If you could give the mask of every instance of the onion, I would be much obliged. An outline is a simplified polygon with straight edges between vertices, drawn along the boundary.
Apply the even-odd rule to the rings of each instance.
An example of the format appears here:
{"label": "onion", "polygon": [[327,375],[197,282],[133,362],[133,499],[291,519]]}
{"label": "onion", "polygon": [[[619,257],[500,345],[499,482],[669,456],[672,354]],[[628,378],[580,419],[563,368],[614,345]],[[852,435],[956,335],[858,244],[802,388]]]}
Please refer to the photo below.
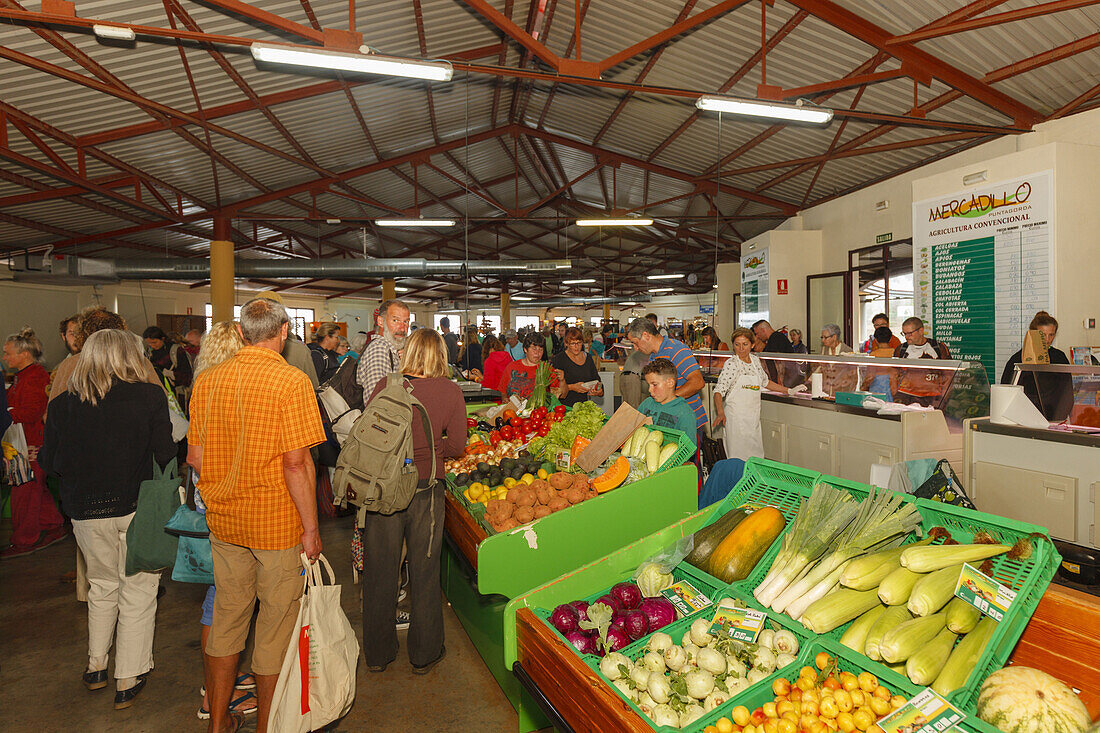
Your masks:
{"label": "onion", "polygon": [[576,609],[567,603],[556,607],[550,616],[550,624],[563,635],[578,629],[578,624],[580,617]]}

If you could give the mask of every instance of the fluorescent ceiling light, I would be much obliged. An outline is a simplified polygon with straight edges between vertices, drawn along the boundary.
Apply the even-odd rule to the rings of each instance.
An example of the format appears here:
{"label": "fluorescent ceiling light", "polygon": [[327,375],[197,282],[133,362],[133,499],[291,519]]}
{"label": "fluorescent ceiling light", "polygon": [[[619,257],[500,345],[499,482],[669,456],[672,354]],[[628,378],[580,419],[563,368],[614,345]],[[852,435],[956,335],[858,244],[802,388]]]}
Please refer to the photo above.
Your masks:
{"label": "fluorescent ceiling light", "polygon": [[531,297],[521,296],[511,296],[510,299],[512,301],[531,301],[535,299]]}
{"label": "fluorescent ceiling light", "polygon": [[646,279],[655,280],[661,280],[676,279],[684,276],[681,274],[661,274],[657,275],[648,275]]}
{"label": "fluorescent ceiling light", "polygon": [[581,279],[563,280],[562,283],[567,285],[576,284],[582,284],[595,283],[596,279],[589,278],[591,279]]}
{"label": "fluorescent ceiling light", "polygon": [[132,28],[116,26],[97,25],[92,27],[94,33],[98,38],[122,41],[133,41],[137,38],[135,32]]}
{"label": "fluorescent ceiling light", "polygon": [[698,109],[721,112],[743,116],[820,125],[824,125],[830,122],[833,116],[833,110],[807,103],[802,100],[793,103],[775,102],[716,95],[703,95],[695,102]]}
{"label": "fluorescent ceiling light", "polygon": [[402,227],[449,227],[454,226],[456,222],[451,219],[378,219],[374,221],[379,226]]}
{"label": "fluorescent ceiling light", "polygon": [[254,60],[261,62],[371,74],[395,76],[423,79],[433,81],[450,81],[454,70],[449,62],[390,56],[370,53],[341,52],[315,48],[253,43],[250,47]]}
{"label": "fluorescent ceiling light", "polygon": [[670,292],[675,289],[671,287],[664,287],[662,288],[658,288],[650,289],[649,292],[652,293]]}
{"label": "fluorescent ceiling light", "polygon": [[578,219],[575,223],[579,226],[649,226],[653,224],[653,219],[649,218],[609,218],[605,219]]}
{"label": "fluorescent ceiling light", "polygon": [[409,292],[410,288],[401,286],[395,286],[395,292],[403,293],[405,292]]}
{"label": "fluorescent ceiling light", "polygon": [[635,301],[625,301],[620,304],[620,305],[625,306],[635,306],[639,304]]}

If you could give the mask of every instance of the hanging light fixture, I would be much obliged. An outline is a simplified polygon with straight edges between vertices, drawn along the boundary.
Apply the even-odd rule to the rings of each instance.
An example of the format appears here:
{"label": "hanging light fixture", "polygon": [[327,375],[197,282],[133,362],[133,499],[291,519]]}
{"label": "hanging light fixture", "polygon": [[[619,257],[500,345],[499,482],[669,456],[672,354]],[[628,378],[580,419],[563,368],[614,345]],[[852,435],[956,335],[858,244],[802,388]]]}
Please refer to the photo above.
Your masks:
{"label": "hanging light fixture", "polygon": [[431,81],[449,81],[453,74],[453,67],[448,61],[418,59],[377,54],[367,47],[361,47],[359,53],[335,51],[318,48],[260,43],[252,43],[250,49],[255,61],[299,67],[423,79]]}
{"label": "hanging light fixture", "polygon": [[607,218],[605,219],[580,219],[576,220],[577,226],[587,227],[606,226],[651,226],[654,220],[650,218]]}
{"label": "hanging light fixture", "polygon": [[380,226],[395,227],[450,227],[455,225],[455,220],[449,219],[421,219],[376,219],[374,223]]}
{"label": "hanging light fixture", "polygon": [[696,108],[706,111],[713,111],[747,117],[788,122],[796,122],[815,125],[826,125],[833,119],[833,109],[818,106],[800,99],[793,103],[777,102],[718,95],[702,95],[696,102]]}

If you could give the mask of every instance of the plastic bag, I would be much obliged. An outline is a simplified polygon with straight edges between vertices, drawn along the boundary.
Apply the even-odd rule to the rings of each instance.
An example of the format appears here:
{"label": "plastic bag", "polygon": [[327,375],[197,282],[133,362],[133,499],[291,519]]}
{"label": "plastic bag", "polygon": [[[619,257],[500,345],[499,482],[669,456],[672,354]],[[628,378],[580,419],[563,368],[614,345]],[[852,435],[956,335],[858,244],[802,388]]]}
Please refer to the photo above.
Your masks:
{"label": "plastic bag", "polygon": [[[661,590],[671,586],[673,582],[672,571],[678,565],[693,551],[693,535],[687,535],[649,558],[639,565],[632,576],[632,580],[638,585],[644,597],[652,597],[658,595]],[[655,571],[659,577],[654,576]]]}

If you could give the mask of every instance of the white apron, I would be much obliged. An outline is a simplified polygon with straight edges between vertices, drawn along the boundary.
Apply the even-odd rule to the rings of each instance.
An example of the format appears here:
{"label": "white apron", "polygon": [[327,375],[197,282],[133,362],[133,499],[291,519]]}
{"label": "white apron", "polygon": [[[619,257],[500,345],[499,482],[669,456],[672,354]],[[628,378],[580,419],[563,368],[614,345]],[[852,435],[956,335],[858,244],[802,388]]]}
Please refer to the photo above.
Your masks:
{"label": "white apron", "polygon": [[[753,456],[764,457],[760,419],[761,399],[760,392],[761,388],[759,376],[755,369],[742,368],[734,379],[732,388],[727,392],[723,401],[723,407],[725,418],[724,443],[727,458],[738,458],[744,461]],[[748,368],[754,365],[743,365]]]}

